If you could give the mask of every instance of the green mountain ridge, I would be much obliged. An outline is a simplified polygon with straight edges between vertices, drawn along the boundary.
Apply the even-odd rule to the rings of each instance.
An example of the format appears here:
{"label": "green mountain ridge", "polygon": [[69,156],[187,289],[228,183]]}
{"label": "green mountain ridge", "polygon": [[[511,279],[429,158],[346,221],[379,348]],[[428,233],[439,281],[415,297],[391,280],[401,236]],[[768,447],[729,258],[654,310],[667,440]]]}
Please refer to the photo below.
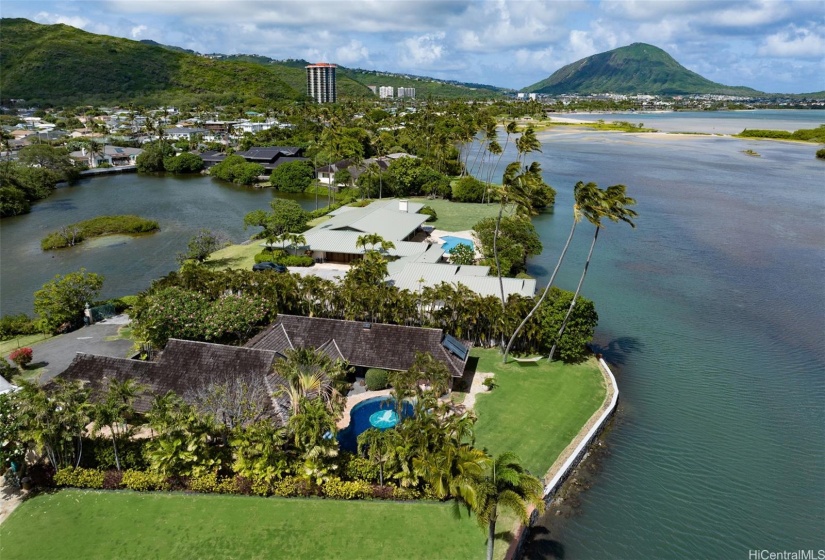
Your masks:
{"label": "green mountain ridge", "polygon": [[[221,104],[241,102],[254,105],[269,101],[306,99],[305,61],[293,59],[281,61],[258,55],[202,55],[193,51],[148,40],[139,41],[91,33],[62,24],[44,25],[24,19],[2,18],[0,24],[0,94],[4,99],[17,98],[36,104],[159,104],[210,103]],[[396,87],[416,87],[417,97],[456,98],[489,98],[500,94],[499,89],[488,86],[471,87],[463,84],[402,75],[340,68],[337,82],[339,98],[374,96],[366,85],[392,85]]]}
{"label": "green mountain ridge", "polygon": [[555,95],[562,94],[579,94],[602,93],[668,95],[706,94],[741,95],[750,96],[762,93],[747,87],[722,85],[711,81],[685,68],[662,49],[645,43],[635,43],[630,45],[587,57],[562,67],[547,78],[521,90],[525,92]]}
{"label": "green mountain ridge", "polygon": [[0,20],[0,90],[3,98],[21,98],[33,103],[81,104],[86,103],[171,103],[178,99],[183,100],[224,103],[256,99],[302,99],[304,90],[297,90],[271,70],[253,63],[219,61],[137,41],[89,33],[63,24],[43,25],[23,19],[4,19]]}

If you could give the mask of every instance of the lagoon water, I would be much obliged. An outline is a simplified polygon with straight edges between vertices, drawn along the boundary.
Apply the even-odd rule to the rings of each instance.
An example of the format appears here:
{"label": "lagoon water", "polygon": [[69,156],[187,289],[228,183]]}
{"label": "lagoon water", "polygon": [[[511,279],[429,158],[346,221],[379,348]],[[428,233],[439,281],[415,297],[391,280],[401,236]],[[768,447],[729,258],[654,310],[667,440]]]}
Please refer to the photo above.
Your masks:
{"label": "lagoon water", "polygon": [[[186,251],[187,241],[203,227],[222,232],[235,243],[248,239],[255,229],[244,232],[242,216],[255,209],[267,210],[274,196],[296,199],[307,211],[315,208],[315,198],[307,195],[280,195],[273,190],[241,187],[200,175],[191,177],[153,176],[128,173],[81,180],[74,185],[59,188],[48,198],[35,204],[30,214],[0,220],[0,313],[32,313],[33,292],[56,275],[71,272],[82,268],[105,275],[103,299],[137,293],[149,287],[151,281],[177,269],[176,254]],[[44,252],[40,248],[40,238],[62,226],[98,215],[133,214],[159,221],[160,232],[141,236],[111,236],[89,240],[73,248]],[[323,198],[318,204],[326,205]]]}
{"label": "lagoon water", "polygon": [[[578,180],[593,181],[603,187],[621,182],[638,201],[638,229],[610,223],[601,234],[583,293],[596,301],[600,317],[596,343],[615,368],[621,391],[620,410],[606,440],[609,450],[591,489],[581,495],[581,506],[574,517],[545,519],[527,547],[527,558],[606,559],[748,558],[749,549],[780,551],[825,547],[825,268],[825,162],[813,159],[816,146],[721,137],[598,133],[566,128],[559,132],[543,132],[541,161],[547,181],[558,190],[555,211],[535,218],[546,252],[530,263],[530,272],[545,281],[571,224],[572,185]],[[0,307],[3,313],[31,311],[31,293],[52,276],[82,267],[106,274],[106,296],[134,293],[175,267],[174,256],[199,227],[222,229],[237,241],[249,235],[240,225],[244,212],[267,207],[274,193],[233,187],[205,178],[182,179],[124,175],[83,181],[36,205],[32,214],[0,221]],[[50,255],[39,251],[39,238],[57,226],[101,214],[128,212],[160,220],[162,231],[149,237],[103,240]],[[728,133],[747,128],[809,128],[825,122],[825,110],[748,113],[678,114],[632,117],[664,131],[707,127],[700,119],[711,119]],[[574,288],[593,230],[582,222],[558,283],[563,288]],[[607,120],[632,120],[623,115],[600,115]],[[762,157],[745,155],[748,148]],[[314,198],[301,203],[313,208]]]}

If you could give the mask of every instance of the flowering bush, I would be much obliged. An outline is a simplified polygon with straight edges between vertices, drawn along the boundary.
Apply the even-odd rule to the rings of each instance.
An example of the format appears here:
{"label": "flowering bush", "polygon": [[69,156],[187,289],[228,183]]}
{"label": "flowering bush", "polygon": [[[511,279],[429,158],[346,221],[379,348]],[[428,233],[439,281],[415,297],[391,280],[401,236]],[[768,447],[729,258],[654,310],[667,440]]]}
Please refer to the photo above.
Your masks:
{"label": "flowering bush", "polygon": [[29,347],[24,347],[16,350],[11,353],[9,357],[18,367],[22,369],[27,365],[32,362],[33,354],[33,350]]}

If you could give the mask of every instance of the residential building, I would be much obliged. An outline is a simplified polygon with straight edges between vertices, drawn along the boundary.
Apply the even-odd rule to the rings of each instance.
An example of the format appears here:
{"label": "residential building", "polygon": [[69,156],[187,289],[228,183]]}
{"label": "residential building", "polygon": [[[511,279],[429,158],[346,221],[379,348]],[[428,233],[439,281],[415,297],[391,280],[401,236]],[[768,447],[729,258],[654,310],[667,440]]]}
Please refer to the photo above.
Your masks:
{"label": "residential building", "polygon": [[336,72],[337,65],[333,64],[321,62],[305,66],[307,73],[307,95],[315,98],[318,103],[333,103],[337,101]]}
{"label": "residential building", "polygon": [[[450,284],[455,286],[462,285],[482,296],[488,296],[501,297],[501,288],[498,277],[489,275],[490,267],[474,265],[458,265],[438,262],[434,263],[421,260],[401,259],[388,263],[389,282],[398,288],[416,292],[426,287],[435,287],[442,283]],[[504,289],[505,299],[513,295],[518,295],[524,297],[534,297],[536,288],[536,279],[502,278]]]}
{"label": "residential building", "polygon": [[409,87],[397,87],[397,98],[415,98],[415,88]]}
{"label": "residential building", "polygon": [[416,158],[417,156],[405,153],[395,153],[373,158],[369,158],[360,162],[350,159],[342,160],[316,169],[316,177],[320,183],[329,186],[341,186],[335,182],[334,176],[337,172],[343,170],[348,170],[353,181],[357,180],[360,175],[373,164],[377,164],[382,172],[386,172],[393,160],[404,157],[409,157]]}
{"label": "residential building", "polygon": [[381,86],[378,90],[379,97],[383,99],[386,98],[394,98],[394,88],[391,86]]}
{"label": "residential building", "polygon": [[108,145],[104,145],[101,152],[93,153],[85,148],[69,153],[70,157],[78,161],[86,163],[91,168],[96,168],[103,164],[107,164],[111,166],[116,167],[135,165],[137,156],[141,154],[143,150],[138,148],[124,147],[120,147]]}
{"label": "residential building", "polygon": [[445,364],[454,378],[463,376],[470,349],[453,337],[438,329],[289,315],[280,314],[275,324],[255,337],[246,344],[247,349],[272,351],[282,356],[288,350],[307,347],[319,349],[334,360],[341,359],[362,372],[373,367],[393,371],[404,371],[409,369],[414,362],[417,353],[428,352],[437,360]]}
{"label": "residential building", "polygon": [[[395,247],[387,251],[388,255],[395,258],[418,258],[426,254],[432,262],[437,262],[443,255],[443,251],[436,245],[412,241],[429,216],[418,213],[424,204],[394,199],[385,199],[373,202],[368,206],[359,208],[344,206],[330,213],[331,218],[303,233],[306,241],[302,249],[320,262],[348,263],[362,258],[365,251],[364,247],[358,245],[358,238],[365,234],[376,234],[393,243]],[[426,237],[422,231],[421,236]]]}
{"label": "residential building", "polygon": [[[282,164],[297,161],[307,161],[307,158],[302,156],[303,149],[299,147],[253,147],[248,150],[236,152],[234,155],[239,155],[251,163],[257,163],[263,166],[266,174],[270,174],[272,170]],[[215,151],[207,151],[200,155],[203,160],[206,168],[211,167],[222,161],[227,157],[226,153]]]}
{"label": "residential building", "polygon": [[208,135],[210,131],[204,128],[176,127],[174,128],[169,128],[164,130],[164,138],[175,141],[180,140],[192,141],[195,137]]}

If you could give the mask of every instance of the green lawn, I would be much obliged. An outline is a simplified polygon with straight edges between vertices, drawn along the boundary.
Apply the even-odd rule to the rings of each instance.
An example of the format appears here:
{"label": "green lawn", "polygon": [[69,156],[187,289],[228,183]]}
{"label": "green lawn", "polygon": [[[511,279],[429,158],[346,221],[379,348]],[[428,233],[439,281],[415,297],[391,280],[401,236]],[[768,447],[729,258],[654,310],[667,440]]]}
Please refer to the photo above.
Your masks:
{"label": "green lawn", "polygon": [[[316,499],[288,499],[170,493],[146,493],[63,490],[55,493],[40,495],[22,504],[0,527],[0,558],[7,560],[39,558],[91,559],[271,559],[370,559],[381,558],[428,559],[463,559],[484,558],[485,534],[463,511],[458,519],[451,504],[372,501],[340,501]],[[497,556],[502,557],[507,545],[497,541]]]}
{"label": "green lawn", "polygon": [[230,245],[213,253],[205,263],[207,267],[215,269],[245,269],[250,270],[255,263],[253,257],[264,249],[260,246],[261,240],[253,240],[250,244],[244,245]]}
{"label": "green lawn", "polygon": [[550,364],[543,360],[537,364],[501,363],[501,356],[497,349],[483,350],[473,348],[471,355],[479,359],[476,372],[493,372],[499,385],[492,392],[478,395],[474,409],[479,417],[476,426],[476,444],[494,454],[510,451],[515,452],[533,475],[543,477],[554,461],[603,402],[606,392],[603,378],[594,359],[579,365],[563,365],[557,362]]}
{"label": "green lawn", "polygon": [[483,218],[496,216],[498,212],[498,203],[487,204],[452,202],[447,200],[438,199],[414,198],[410,199],[432,207],[437,212],[437,220],[433,222],[427,222],[426,225],[432,225],[439,229],[450,231],[460,231],[472,229],[475,224]]}
{"label": "green lawn", "polygon": [[54,335],[38,333],[39,334],[25,335],[8,340],[0,342],[0,355],[6,356],[15,349],[26,346],[31,347],[40,342],[50,339]]}

